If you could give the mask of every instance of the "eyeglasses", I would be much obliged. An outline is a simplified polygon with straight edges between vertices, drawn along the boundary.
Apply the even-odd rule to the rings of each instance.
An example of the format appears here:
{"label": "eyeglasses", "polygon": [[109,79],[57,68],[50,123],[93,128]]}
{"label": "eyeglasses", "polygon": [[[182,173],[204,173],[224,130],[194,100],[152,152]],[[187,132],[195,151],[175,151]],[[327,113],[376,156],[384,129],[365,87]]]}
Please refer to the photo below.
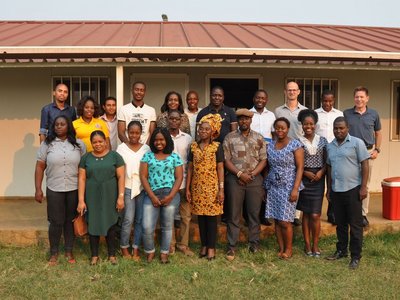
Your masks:
{"label": "eyeglasses", "polygon": [[297,89],[288,89],[287,92],[296,92],[299,90]]}

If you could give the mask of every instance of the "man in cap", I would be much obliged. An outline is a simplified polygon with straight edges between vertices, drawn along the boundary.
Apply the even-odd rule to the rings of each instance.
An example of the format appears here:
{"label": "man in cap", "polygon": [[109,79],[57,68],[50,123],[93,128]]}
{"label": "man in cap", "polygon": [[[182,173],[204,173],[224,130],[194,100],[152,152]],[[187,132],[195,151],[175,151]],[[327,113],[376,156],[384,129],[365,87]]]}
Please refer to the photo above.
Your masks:
{"label": "man in cap", "polygon": [[252,130],[250,126],[252,121],[253,113],[247,109],[239,109],[235,112],[238,119],[239,130],[229,133],[224,140],[223,145],[225,160],[225,166],[228,172],[225,180],[228,206],[227,217],[227,227],[228,249],[226,257],[230,261],[235,258],[235,250],[236,244],[239,238],[240,228],[240,220],[242,213],[243,203],[246,207],[248,216],[248,229],[249,251],[253,253],[257,252],[259,248],[259,240],[260,226],[259,213],[264,194],[264,190],[262,186],[263,180],[261,173],[266,165],[266,144],[262,135]]}

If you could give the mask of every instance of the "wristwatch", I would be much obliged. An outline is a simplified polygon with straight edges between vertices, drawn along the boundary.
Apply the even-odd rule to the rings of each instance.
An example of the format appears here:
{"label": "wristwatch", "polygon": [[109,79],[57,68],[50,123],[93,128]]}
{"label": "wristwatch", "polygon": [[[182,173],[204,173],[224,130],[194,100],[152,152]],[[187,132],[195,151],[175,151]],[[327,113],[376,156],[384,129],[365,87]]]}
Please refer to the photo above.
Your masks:
{"label": "wristwatch", "polygon": [[378,147],[374,148],[374,150],[378,151],[376,152],[379,153],[381,152],[380,148],[376,148]]}

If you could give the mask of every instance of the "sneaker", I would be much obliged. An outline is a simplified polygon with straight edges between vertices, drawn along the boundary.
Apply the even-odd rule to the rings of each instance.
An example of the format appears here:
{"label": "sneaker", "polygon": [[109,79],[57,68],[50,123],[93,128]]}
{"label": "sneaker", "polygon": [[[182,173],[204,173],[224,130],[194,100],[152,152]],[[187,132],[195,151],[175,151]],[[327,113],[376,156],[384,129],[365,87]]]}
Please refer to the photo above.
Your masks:
{"label": "sneaker", "polygon": [[235,251],[231,249],[229,249],[226,254],[226,259],[229,261],[233,261],[235,258]]}
{"label": "sneaker", "polygon": [[349,269],[354,270],[358,268],[360,261],[359,259],[353,258],[352,258],[349,264]]}

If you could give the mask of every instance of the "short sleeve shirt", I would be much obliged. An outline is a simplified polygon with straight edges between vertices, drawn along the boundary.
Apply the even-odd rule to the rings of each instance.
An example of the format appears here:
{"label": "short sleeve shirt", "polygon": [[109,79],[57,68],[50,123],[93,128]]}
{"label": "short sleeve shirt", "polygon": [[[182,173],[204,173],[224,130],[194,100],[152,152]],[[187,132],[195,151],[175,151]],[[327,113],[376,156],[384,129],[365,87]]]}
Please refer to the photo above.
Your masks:
{"label": "short sleeve shirt", "polygon": [[142,106],[134,106],[131,102],[121,107],[118,113],[118,121],[124,121],[126,128],[130,122],[134,120],[139,121],[142,125],[143,131],[142,129],[142,134],[140,140],[141,143],[146,143],[149,137],[150,133],[150,126],[151,122],[156,122],[156,113],[154,108],[144,103]]}
{"label": "short sleeve shirt", "polygon": [[263,136],[266,141],[270,142],[272,139],[273,124],[276,118],[273,112],[272,112],[265,108],[261,114],[257,112],[257,111],[254,107],[249,110],[255,113],[254,114],[252,118],[251,126],[251,129],[259,133]]}
{"label": "short sleeve shirt", "polygon": [[361,139],[348,135],[340,146],[335,139],[327,145],[327,164],[331,166],[332,191],[337,192],[346,192],[360,185],[362,177],[361,170],[361,162],[370,158],[370,154],[368,152],[364,143]]}
{"label": "short sleeve shirt", "polygon": [[290,124],[290,126],[288,136],[294,139],[298,139],[303,136],[303,132],[301,124],[298,120],[298,115],[301,110],[307,109],[308,108],[304,106],[299,103],[298,103],[297,107],[295,110],[291,111],[287,105],[285,104],[276,108],[275,110],[275,114],[276,118],[284,117],[289,120]]}
{"label": "short sleeve shirt", "polygon": [[86,148],[84,144],[81,140],[77,140],[79,147],[73,145],[67,140],[62,140],[57,138],[49,144],[42,142],[38,151],[37,159],[46,163],[46,184],[49,189],[55,192],[66,192],[78,189],[78,166],[82,155],[86,153]]}
{"label": "short sleeve shirt", "polygon": [[243,135],[238,131],[232,132],[227,135],[223,143],[224,154],[226,160],[231,160],[234,165],[239,169],[243,171],[253,171],[261,160],[266,160],[267,156],[266,151],[266,144],[262,135],[250,129],[249,135],[247,137]]}
{"label": "short sleeve shirt", "polygon": [[365,145],[368,147],[372,147],[375,143],[375,132],[381,130],[381,124],[379,115],[376,111],[367,107],[366,113],[361,114],[356,111],[355,108],[348,109],[343,112],[344,116],[349,124],[349,134],[355,137],[359,138],[364,141]]}
{"label": "short sleeve shirt", "polygon": [[220,134],[216,141],[218,141],[222,143],[225,137],[231,130],[230,125],[237,122],[237,118],[235,113],[233,109],[227,106],[223,105],[222,105],[221,109],[217,111],[210,105],[201,110],[198,114],[196,120],[197,123],[200,122],[201,118],[211,113],[212,114],[216,114],[216,113],[220,114],[221,118],[223,119]]}
{"label": "short sleeve shirt", "polygon": [[328,142],[331,142],[335,138],[333,132],[333,123],[336,118],[340,116],[343,116],[343,112],[334,108],[332,108],[330,112],[325,111],[322,107],[315,110],[316,113],[317,111],[318,117],[318,121],[316,125],[316,134],[327,139]]}
{"label": "short sleeve shirt", "polygon": [[163,188],[172,188],[174,184],[175,180],[175,168],[184,164],[178,154],[173,153],[163,160],[158,160],[155,156],[153,152],[147,152],[140,161],[148,164],[148,179],[150,186],[153,191]]}
{"label": "short sleeve shirt", "polygon": [[81,116],[80,118],[74,121],[73,124],[74,128],[76,132],[76,137],[84,142],[85,146],[86,146],[87,152],[92,152],[93,148],[90,141],[90,136],[93,131],[100,130],[104,133],[106,137],[109,137],[109,133],[107,125],[102,119],[96,118],[92,118],[92,120],[88,123],[83,120]]}

